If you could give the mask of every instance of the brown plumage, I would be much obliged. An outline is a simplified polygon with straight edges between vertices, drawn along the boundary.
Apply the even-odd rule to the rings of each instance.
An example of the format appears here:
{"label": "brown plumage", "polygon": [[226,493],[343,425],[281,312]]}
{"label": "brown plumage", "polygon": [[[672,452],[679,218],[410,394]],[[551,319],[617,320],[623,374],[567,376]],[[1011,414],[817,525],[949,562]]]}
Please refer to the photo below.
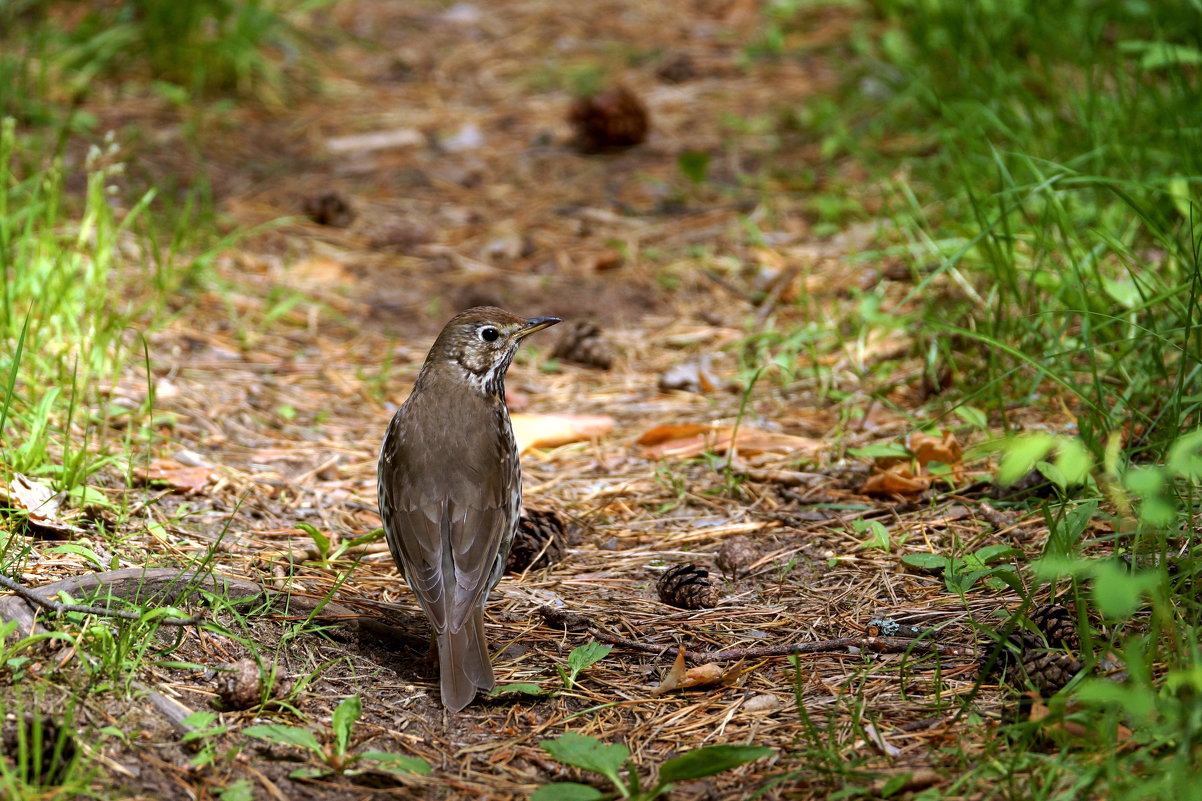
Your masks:
{"label": "brown plumage", "polygon": [[411,394],[391,420],[380,453],[377,496],[389,549],[433,627],[439,656],[442,702],[453,712],[469,704],[478,690],[489,691],[495,684],[484,631],[483,608],[489,593],[501,577],[521,506],[520,462],[504,400],[504,376],[522,338],[560,321],[553,317],[523,319],[495,307],[477,307],[460,313],[447,323],[431,348]]}

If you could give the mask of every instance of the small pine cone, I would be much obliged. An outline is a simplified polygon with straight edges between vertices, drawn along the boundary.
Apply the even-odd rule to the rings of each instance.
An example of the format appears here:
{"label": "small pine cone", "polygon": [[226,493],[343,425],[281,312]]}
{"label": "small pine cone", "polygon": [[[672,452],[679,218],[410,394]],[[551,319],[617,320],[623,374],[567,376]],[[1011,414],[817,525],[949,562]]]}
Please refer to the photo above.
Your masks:
{"label": "small pine cone", "polygon": [[695,64],[689,53],[679,53],[665,60],[656,70],[656,76],[667,83],[680,84],[694,79],[699,75]]}
{"label": "small pine cone", "polygon": [[1062,651],[1036,649],[1024,653],[1022,659],[1022,669],[1031,683],[1043,694],[1051,694],[1063,688],[1082,669],[1083,664],[1072,655]]}
{"label": "small pine cone", "polygon": [[217,676],[217,693],[223,709],[230,710],[243,710],[258,705],[261,701],[260,669],[254,659],[243,659],[237,662],[225,665],[223,672]]}
{"label": "small pine cone", "polygon": [[648,113],[639,99],[631,92],[623,87],[615,87],[591,96],[578,99],[569,110],[568,119],[576,133],[576,145],[582,152],[593,153],[626,148],[640,144],[646,138],[649,127]]}
{"label": "small pine cone", "polygon": [[1080,647],[1080,641],[1077,631],[1076,621],[1070,610],[1059,604],[1043,604],[1036,607],[1029,615],[1029,619],[1043,634],[1049,646],[1056,648],[1063,647],[1077,651]]}
{"label": "small pine cone", "polygon": [[611,344],[602,335],[599,327],[594,323],[587,321],[577,321],[565,329],[558,340],[552,354],[555,358],[605,370],[612,368],[615,357]]}
{"label": "small pine cone", "polygon": [[344,228],[349,226],[355,218],[355,213],[348,200],[339,193],[331,191],[308,197],[303,202],[303,211],[312,221],[320,225]]}
{"label": "small pine cone", "polygon": [[521,573],[529,569],[539,569],[559,562],[562,558],[562,545],[565,535],[565,523],[558,513],[548,510],[527,509],[521,516],[506,562],[506,573]]}
{"label": "small pine cone", "polygon": [[715,564],[725,575],[734,577],[744,572],[747,567],[756,561],[759,556],[758,550],[746,539],[732,539],[726,541],[716,555]]}
{"label": "small pine cone", "polygon": [[720,592],[708,581],[709,572],[690,563],[672,567],[662,575],[657,583],[657,589],[660,600],[669,605],[684,609],[702,609],[716,606],[720,598]]}

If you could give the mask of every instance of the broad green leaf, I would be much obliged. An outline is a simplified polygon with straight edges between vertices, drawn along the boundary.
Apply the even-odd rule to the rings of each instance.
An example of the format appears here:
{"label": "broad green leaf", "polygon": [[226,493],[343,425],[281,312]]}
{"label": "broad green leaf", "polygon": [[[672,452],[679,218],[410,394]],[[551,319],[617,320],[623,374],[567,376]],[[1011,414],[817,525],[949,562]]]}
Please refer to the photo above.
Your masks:
{"label": "broad green leaf", "polygon": [[984,411],[972,406],[966,405],[961,405],[955,409],[955,413],[968,425],[978,429],[983,430],[988,427],[988,418]]}
{"label": "broad green leaf", "polygon": [[1174,206],[1183,219],[1189,221],[1196,217],[1197,213],[1193,208],[1198,203],[1191,199],[1189,179],[1177,174],[1167,182],[1166,190],[1172,201]]}
{"label": "broad green leaf", "polygon": [[1031,566],[1036,578],[1041,581],[1049,581],[1067,577],[1081,577],[1090,573],[1092,569],[1092,560],[1081,558],[1073,558],[1055,555],[1049,555],[1031,562]]}
{"label": "broad green leaf", "polygon": [[1015,571],[1004,568],[992,568],[990,579],[987,582],[991,588],[999,591],[1007,587],[1020,595],[1024,592],[1024,586],[1021,578]]}
{"label": "broad green leaf", "polygon": [[941,571],[947,568],[949,564],[948,558],[941,555],[929,553],[916,553],[904,555],[901,558],[902,563],[910,567],[929,572],[934,572]]}
{"label": "broad green leaf", "polygon": [[1123,484],[1128,490],[1142,498],[1149,498],[1159,493],[1165,484],[1165,475],[1159,467],[1139,467],[1128,470],[1123,477]]}
{"label": "broad green leaf", "polygon": [[684,151],[678,157],[678,167],[681,173],[694,184],[699,184],[705,181],[710,160],[709,154],[697,151]]}
{"label": "broad green leaf", "polygon": [[85,508],[89,507],[116,511],[118,507],[108,499],[107,495],[97,488],[85,485],[80,485],[70,489],[68,493],[74,507],[79,508]]}
{"label": "broad green leaf", "polygon": [[566,764],[600,773],[608,777],[618,785],[621,781],[619,772],[630,756],[626,746],[619,743],[607,744],[590,737],[571,732],[566,732],[555,740],[545,740],[540,742],[540,746],[558,760]]}
{"label": "broad green leaf", "polygon": [[255,785],[250,783],[250,779],[237,779],[237,781],[227,785],[218,791],[218,796],[221,801],[255,801]]}
{"label": "broad green leaf", "polygon": [[1202,429],[1198,429],[1177,439],[1170,448],[1166,461],[1166,466],[1177,475],[1188,480],[1197,482],[1202,480]]}
{"label": "broad green leaf", "polygon": [[1141,596],[1155,587],[1160,578],[1154,573],[1130,572],[1115,562],[1105,561],[1096,561],[1093,566],[1094,579],[1093,584],[1093,595],[1099,611],[1105,616],[1112,619],[1121,619],[1129,617],[1140,605]]}
{"label": "broad green leaf", "polygon": [[983,547],[974,552],[974,556],[984,564],[991,564],[1004,558],[1008,558],[1022,555],[1022,550],[1003,544],[996,544]]}
{"label": "broad green leaf", "polygon": [[359,755],[359,760],[370,760],[376,763],[378,767],[397,773],[412,773],[422,775],[430,775],[431,767],[424,759],[386,752],[376,751],[368,751]]}
{"label": "broad green leaf", "polygon": [[717,745],[700,748],[673,758],[662,764],[660,771],[660,781],[664,783],[691,780],[711,776],[749,762],[772,755],[774,750],[766,747],[752,746]]}
{"label": "broad green leaf", "polygon": [[181,726],[190,728],[181,738],[181,742],[188,742],[205,737],[211,733],[208,729],[217,718],[215,713],[201,710],[191,713],[180,722]]}
{"label": "broad green leaf", "polygon": [[1019,436],[1009,440],[1003,446],[1003,455],[998,470],[998,481],[1004,485],[1014,483],[1030,472],[1036,464],[1048,454],[1057,442],[1051,435],[1039,433]]}
{"label": "broad green leaf", "polygon": [[857,546],[857,550],[873,548],[887,552],[891,551],[891,539],[889,530],[878,521],[855,521],[861,525],[854,526],[858,531],[862,532],[866,530],[870,532],[869,536]]}
{"label": "broad green leaf", "polygon": [[82,556],[95,566],[97,569],[102,571],[107,569],[107,567],[101,558],[92,550],[84,546],[74,543],[65,543],[48,549],[48,553],[67,554],[74,554]]}
{"label": "broad green leaf", "polygon": [[277,744],[289,745],[305,749],[322,756],[322,749],[313,733],[304,728],[279,724],[254,725],[243,730],[243,734]]}
{"label": "broad green leaf", "polygon": [[1075,486],[1085,483],[1093,466],[1093,457],[1084,444],[1079,440],[1074,438],[1062,440],[1059,445],[1058,452],[1055,462],[1064,483],[1060,486]]}
{"label": "broad green leaf", "polygon": [[335,750],[337,754],[345,754],[349,745],[352,729],[355,723],[361,715],[362,710],[360,697],[356,694],[345,699],[337,706],[332,715],[332,726],[334,737]]}
{"label": "broad green leaf", "polygon": [[849,453],[857,458],[866,459],[888,458],[890,457],[907,458],[911,455],[907,448],[901,443],[879,443],[862,447],[849,449]]}
{"label": "broad green leaf", "polygon": [[1092,678],[1085,678],[1072,695],[1076,699],[1088,703],[1107,706],[1119,706],[1130,716],[1146,720],[1156,713],[1157,700],[1154,694],[1144,688],[1131,685],[1121,685],[1108,680]]}
{"label": "broad green leaf", "polygon": [[612,650],[612,646],[602,644],[594,640],[586,644],[573,649],[570,653],[567,660],[569,667],[576,672],[588,667],[604,658]]}
{"label": "broad green leaf", "polygon": [[330,545],[330,539],[323,533],[315,527],[307,523],[302,522],[297,524],[297,528],[308,534],[314,542],[320,554],[324,560],[329,551]]}
{"label": "broad green leaf", "polygon": [[508,693],[518,693],[533,696],[541,696],[546,693],[539,685],[532,683],[511,683],[495,687],[489,694],[490,697]]}
{"label": "broad green leaf", "polygon": [[537,789],[531,796],[531,801],[595,801],[604,797],[602,792],[591,786],[569,782],[562,782],[545,785]]}
{"label": "broad green leaf", "polygon": [[253,786],[248,779],[237,779],[237,780],[223,788],[217,789],[217,797],[222,801],[254,801],[254,795]]}
{"label": "broad green leaf", "polygon": [[1143,502],[1139,508],[1139,517],[1142,523],[1155,528],[1166,528],[1173,524],[1176,519],[1176,508],[1174,504],[1162,497],[1154,497]]}
{"label": "broad green leaf", "polygon": [[288,774],[290,778],[301,779],[315,779],[324,777],[332,774],[333,772],[330,768],[326,767],[310,766],[303,766],[292,771]]}
{"label": "broad green leaf", "polygon": [[890,777],[885,783],[880,792],[881,798],[888,798],[903,789],[912,780],[912,774],[908,773],[901,773]]}
{"label": "broad green leaf", "polygon": [[1044,476],[1053,486],[1063,489],[1067,487],[1068,483],[1064,474],[1056,464],[1045,461],[1040,461],[1036,463],[1036,468],[1040,474]]}

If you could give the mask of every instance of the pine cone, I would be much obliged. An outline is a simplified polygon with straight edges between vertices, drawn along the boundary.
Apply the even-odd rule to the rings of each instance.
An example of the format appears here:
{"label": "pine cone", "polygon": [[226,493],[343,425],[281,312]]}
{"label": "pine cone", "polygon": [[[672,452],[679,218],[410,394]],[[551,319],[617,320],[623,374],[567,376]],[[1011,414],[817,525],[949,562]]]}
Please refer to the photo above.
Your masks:
{"label": "pine cone", "polygon": [[1043,694],[1052,694],[1061,689],[1082,669],[1083,664],[1071,654],[1061,651],[1037,649],[1023,653],[1022,669],[1031,684]]}
{"label": "pine cone", "polygon": [[672,567],[662,575],[657,583],[657,589],[660,600],[669,605],[684,609],[702,609],[716,607],[721,595],[708,579],[709,571],[690,563]]}
{"label": "pine cone", "polygon": [[565,523],[559,514],[550,510],[527,509],[521,516],[506,562],[506,573],[521,573],[529,569],[539,569],[559,562],[562,558],[562,545],[565,535]]}
{"label": "pine cone", "polygon": [[672,56],[662,63],[656,70],[656,76],[667,83],[679,84],[698,78],[698,71],[694,62],[690,55],[682,52]]}
{"label": "pine cone", "polygon": [[569,110],[568,119],[576,132],[576,146],[584,153],[594,153],[631,147],[644,141],[649,130],[649,121],[646,109],[635,95],[623,87],[615,87],[591,96],[578,99]]}
{"label": "pine cone", "polygon": [[355,213],[349,202],[339,193],[331,191],[322,194],[308,197],[303,201],[303,211],[314,222],[321,225],[344,228],[349,226],[355,218]]}
{"label": "pine cone", "polygon": [[260,671],[257,663],[252,659],[245,659],[223,666],[224,672],[219,674],[217,680],[217,693],[224,710],[243,710],[258,705],[261,701]]}
{"label": "pine cone", "polygon": [[1063,647],[1077,651],[1080,647],[1080,640],[1077,632],[1076,621],[1071,612],[1061,604],[1040,604],[1030,613],[1029,618],[1034,625],[1043,633],[1048,645],[1055,648]]}
{"label": "pine cone", "polygon": [[747,539],[732,539],[725,542],[716,555],[715,564],[724,574],[733,577],[740,574],[760,556],[758,551]]}
{"label": "pine cone", "polygon": [[612,368],[615,357],[613,349],[609,342],[603,337],[599,328],[595,323],[588,321],[577,321],[565,329],[564,333],[558,339],[552,354],[553,358],[559,359],[605,370]]}

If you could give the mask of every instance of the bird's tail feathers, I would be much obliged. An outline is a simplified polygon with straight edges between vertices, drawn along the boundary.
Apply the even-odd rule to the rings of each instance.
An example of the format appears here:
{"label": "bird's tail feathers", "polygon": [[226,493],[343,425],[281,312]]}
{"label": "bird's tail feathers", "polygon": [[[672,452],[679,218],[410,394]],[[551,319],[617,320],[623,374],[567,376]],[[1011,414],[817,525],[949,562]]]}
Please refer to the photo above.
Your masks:
{"label": "bird's tail feathers", "polygon": [[478,691],[490,691],[496,684],[489,656],[484,631],[482,610],[475,610],[458,632],[446,632],[437,636],[440,667],[441,696],[444,706],[452,712],[459,712],[472,701]]}

